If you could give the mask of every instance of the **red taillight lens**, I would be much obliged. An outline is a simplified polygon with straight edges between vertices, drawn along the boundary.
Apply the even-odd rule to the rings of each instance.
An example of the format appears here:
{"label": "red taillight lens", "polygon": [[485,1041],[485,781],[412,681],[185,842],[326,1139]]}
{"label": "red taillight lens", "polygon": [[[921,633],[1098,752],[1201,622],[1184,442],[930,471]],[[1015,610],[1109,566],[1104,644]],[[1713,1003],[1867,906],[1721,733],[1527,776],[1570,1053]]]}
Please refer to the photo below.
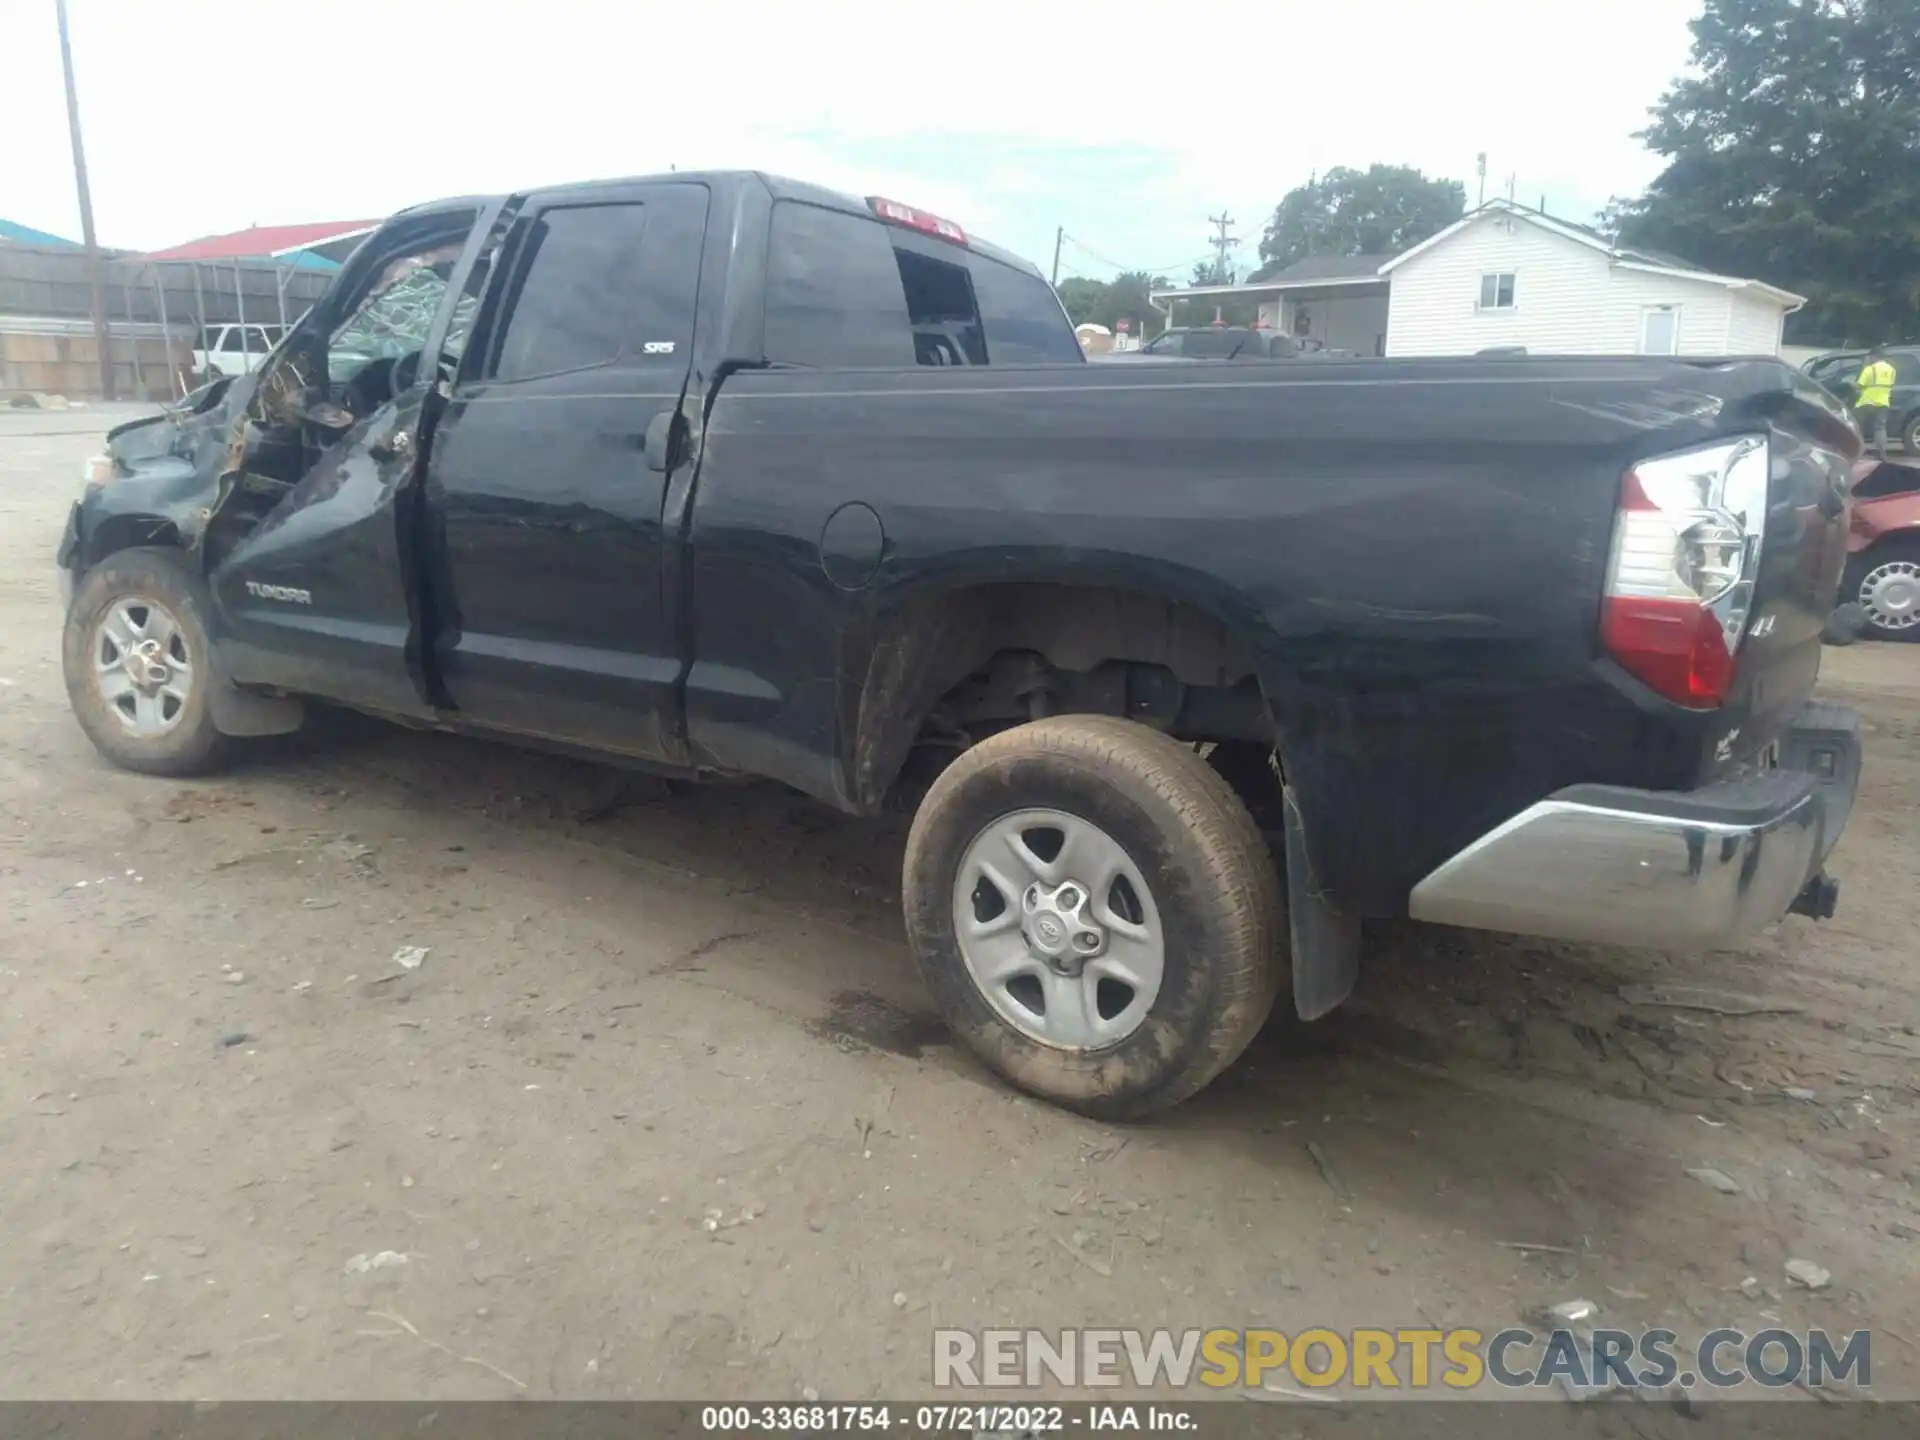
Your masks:
{"label": "red taillight lens", "polygon": [[1692,707],[1710,708],[1719,704],[1726,694],[1735,671],[1733,656],[1727,649],[1721,622],[1709,608],[1696,602],[1651,598],[1607,596],[1603,610],[1602,641],[1609,653],[1626,669],[1663,696]]}
{"label": "red taillight lens", "polygon": [[968,243],[966,234],[960,226],[948,220],[900,203],[880,197],[870,197],[868,203],[878,217],[884,221],[913,229],[963,246]]}
{"label": "red taillight lens", "polygon": [[1663,697],[1693,708],[1710,708],[1724,701],[1734,677],[1736,656],[1750,612],[1765,522],[1770,466],[1767,440],[1753,435],[1639,462],[1623,479],[1603,604],[1601,640],[1610,657]]}

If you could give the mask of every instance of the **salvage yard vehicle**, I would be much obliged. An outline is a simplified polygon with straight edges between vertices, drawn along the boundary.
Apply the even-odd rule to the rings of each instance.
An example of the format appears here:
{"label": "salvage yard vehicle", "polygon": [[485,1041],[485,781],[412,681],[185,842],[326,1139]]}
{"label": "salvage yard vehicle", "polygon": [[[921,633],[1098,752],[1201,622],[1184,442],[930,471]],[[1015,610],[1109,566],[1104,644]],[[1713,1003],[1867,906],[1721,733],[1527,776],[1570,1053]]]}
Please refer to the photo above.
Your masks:
{"label": "salvage yard vehicle", "polygon": [[[1888,345],[1885,358],[1894,366],[1895,377],[1888,420],[1889,440],[1903,447],[1910,458],[1920,457],[1920,345]],[[1851,406],[1859,394],[1855,382],[1868,357],[1867,351],[1839,351],[1815,357],[1802,367],[1804,373]]]}
{"label": "salvage yard vehicle", "polygon": [[1684,948],[1732,945],[1790,911],[1824,917],[1836,901],[1824,864],[1849,815],[1860,765],[1853,713],[1809,702],[1846,543],[1849,471],[1861,442],[1834,397],[1775,361],[1508,357],[1270,365],[1088,366],[1040,272],[931,214],[748,172],[588,184],[409,209],[369,238],[265,368],[111,434],[63,536],[66,683],[80,725],[113,762],[157,775],[205,772],[241,737],[294,730],[313,701],[690,777],[765,777],[855,814],[912,809],[902,888],[909,945],[956,1035],[1019,1087],[1096,1116],[1142,1115],[1194,1095],[1249,1043],[1281,993],[1309,1020],[1333,1010],[1355,985],[1366,919],[1400,917],[1582,940]]}
{"label": "salvage yard vehicle", "polygon": [[1856,468],[1848,542],[1849,555],[1839,591],[1839,602],[1858,613],[1860,633],[1881,640],[1920,641],[1920,455],[1907,462],[1863,460]]}

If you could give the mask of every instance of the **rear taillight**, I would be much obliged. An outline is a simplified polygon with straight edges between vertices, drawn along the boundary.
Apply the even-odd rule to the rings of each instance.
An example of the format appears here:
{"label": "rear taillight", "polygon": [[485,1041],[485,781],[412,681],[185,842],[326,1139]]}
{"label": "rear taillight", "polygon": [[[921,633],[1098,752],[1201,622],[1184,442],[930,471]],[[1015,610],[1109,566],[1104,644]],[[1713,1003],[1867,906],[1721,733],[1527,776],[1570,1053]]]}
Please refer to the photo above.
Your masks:
{"label": "rear taillight", "polygon": [[1750,614],[1767,510],[1770,461],[1766,439],[1749,436],[1640,461],[1625,474],[1609,563],[1602,618],[1602,643],[1612,659],[1662,696],[1689,707],[1710,708],[1722,703],[1733,680],[1736,656]]}

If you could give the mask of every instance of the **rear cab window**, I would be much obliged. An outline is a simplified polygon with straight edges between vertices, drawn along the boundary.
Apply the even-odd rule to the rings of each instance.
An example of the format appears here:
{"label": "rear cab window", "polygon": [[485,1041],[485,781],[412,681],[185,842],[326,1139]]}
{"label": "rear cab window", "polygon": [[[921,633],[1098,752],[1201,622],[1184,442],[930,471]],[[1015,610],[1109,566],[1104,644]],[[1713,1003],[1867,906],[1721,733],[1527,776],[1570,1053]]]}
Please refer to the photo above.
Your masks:
{"label": "rear cab window", "polygon": [[819,368],[851,368],[1079,363],[1084,359],[1063,311],[1045,280],[979,251],[861,215],[785,199],[774,206],[771,224],[764,343],[770,361]]}

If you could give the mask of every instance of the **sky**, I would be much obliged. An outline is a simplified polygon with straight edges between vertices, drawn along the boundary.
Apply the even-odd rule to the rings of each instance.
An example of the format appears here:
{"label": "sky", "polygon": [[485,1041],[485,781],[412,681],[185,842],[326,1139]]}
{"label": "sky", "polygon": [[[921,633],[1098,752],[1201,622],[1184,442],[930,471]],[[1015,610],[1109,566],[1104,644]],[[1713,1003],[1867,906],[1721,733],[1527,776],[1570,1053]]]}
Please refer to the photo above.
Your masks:
{"label": "sky", "polygon": [[[926,208],[1050,268],[1057,228],[1067,232],[1060,273],[1106,278],[1125,267],[1186,277],[1210,248],[1209,215],[1230,214],[1243,270],[1253,263],[1260,230],[1285,191],[1332,166],[1395,162],[1461,181],[1476,200],[1475,155],[1488,153],[1488,188],[1585,222],[1612,196],[1638,192],[1660,167],[1633,136],[1667,83],[1685,69],[1695,0],[1451,0],[1198,0],[1182,5],[1111,0],[810,0],[522,0],[68,0],[97,234],[104,245],[149,250],[250,225],[376,217],[424,199],[669,169],[751,167]],[[0,0],[0,216],[77,239],[80,228],[67,138],[54,0]]]}

